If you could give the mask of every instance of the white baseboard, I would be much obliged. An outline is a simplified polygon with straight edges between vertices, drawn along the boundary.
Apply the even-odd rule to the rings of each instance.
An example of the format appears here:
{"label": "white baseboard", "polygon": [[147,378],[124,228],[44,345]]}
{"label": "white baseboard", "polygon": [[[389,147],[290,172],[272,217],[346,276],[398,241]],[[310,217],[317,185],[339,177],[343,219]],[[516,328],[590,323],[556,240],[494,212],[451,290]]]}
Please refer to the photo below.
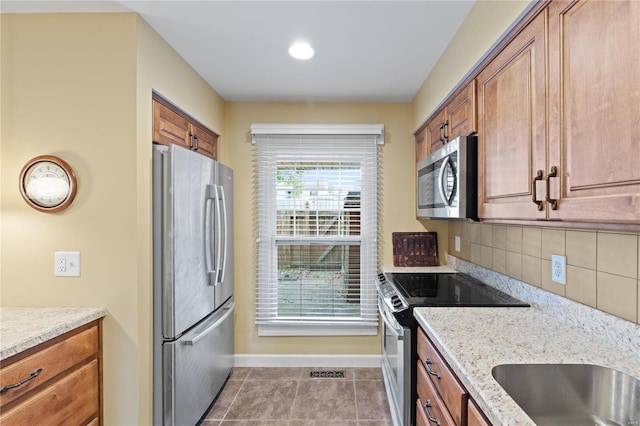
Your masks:
{"label": "white baseboard", "polygon": [[381,355],[314,355],[292,354],[275,355],[267,354],[234,354],[234,366],[237,367],[337,367],[357,367],[376,368],[381,367]]}

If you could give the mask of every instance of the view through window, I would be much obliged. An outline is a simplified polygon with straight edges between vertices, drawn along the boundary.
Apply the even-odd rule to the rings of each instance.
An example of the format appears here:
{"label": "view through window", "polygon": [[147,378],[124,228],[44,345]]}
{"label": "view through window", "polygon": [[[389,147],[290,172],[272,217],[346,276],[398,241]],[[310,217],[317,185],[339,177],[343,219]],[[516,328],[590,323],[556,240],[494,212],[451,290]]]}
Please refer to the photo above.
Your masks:
{"label": "view through window", "polygon": [[257,256],[256,321],[261,335],[330,334],[377,334],[377,297],[374,280],[377,274],[378,192],[378,139],[375,135],[331,134],[272,134],[268,132],[256,135],[256,186],[255,209],[257,229]]}

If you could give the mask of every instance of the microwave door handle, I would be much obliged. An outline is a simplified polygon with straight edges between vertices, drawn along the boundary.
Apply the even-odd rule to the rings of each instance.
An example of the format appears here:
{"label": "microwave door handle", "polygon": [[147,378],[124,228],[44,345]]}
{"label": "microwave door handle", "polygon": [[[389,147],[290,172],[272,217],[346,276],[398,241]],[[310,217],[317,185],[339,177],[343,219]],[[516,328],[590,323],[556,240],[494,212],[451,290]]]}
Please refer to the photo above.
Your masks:
{"label": "microwave door handle", "polygon": [[444,178],[446,166],[452,161],[449,155],[443,161],[440,168],[439,172],[438,183],[437,188],[438,186],[439,193],[443,201],[446,206],[450,206],[450,200],[446,197],[445,193],[444,184]]}

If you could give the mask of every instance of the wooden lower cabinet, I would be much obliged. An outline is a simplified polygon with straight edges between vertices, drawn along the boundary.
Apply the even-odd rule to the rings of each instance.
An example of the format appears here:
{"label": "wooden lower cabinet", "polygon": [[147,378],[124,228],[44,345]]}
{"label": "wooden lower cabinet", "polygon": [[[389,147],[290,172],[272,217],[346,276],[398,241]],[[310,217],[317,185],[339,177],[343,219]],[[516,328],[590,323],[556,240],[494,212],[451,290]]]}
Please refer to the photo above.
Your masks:
{"label": "wooden lower cabinet", "polygon": [[473,400],[469,400],[468,407],[468,426],[490,426],[490,422],[484,416]]}
{"label": "wooden lower cabinet", "polygon": [[453,426],[457,425],[451,416],[445,403],[440,397],[427,375],[428,374],[421,362],[418,362],[417,371],[417,385],[418,403],[416,415],[417,419],[422,417],[426,426],[429,422],[441,425]]}
{"label": "wooden lower cabinet", "polygon": [[475,403],[471,400],[467,391],[447,364],[422,329],[418,327],[417,340],[418,361],[416,382],[417,390],[416,421],[417,425],[431,425],[435,424],[457,426],[491,426]]}
{"label": "wooden lower cabinet", "polygon": [[25,381],[22,385],[7,390],[0,394],[0,426],[23,425],[102,425],[102,377],[101,320],[98,320],[2,361],[0,371],[0,388]]}

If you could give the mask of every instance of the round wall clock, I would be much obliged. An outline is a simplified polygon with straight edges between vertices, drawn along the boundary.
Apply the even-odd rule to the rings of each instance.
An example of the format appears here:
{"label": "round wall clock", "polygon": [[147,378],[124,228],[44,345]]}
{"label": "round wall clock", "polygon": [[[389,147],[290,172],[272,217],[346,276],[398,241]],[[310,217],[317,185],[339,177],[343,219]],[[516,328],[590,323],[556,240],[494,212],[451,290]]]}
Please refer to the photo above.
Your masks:
{"label": "round wall clock", "polygon": [[44,212],[56,212],[64,209],[70,205],[75,197],[77,188],[77,183],[75,175],[71,167],[63,160],[54,156],[43,155],[34,158],[25,164],[20,173],[19,186],[21,194],[27,204],[37,210]]}

